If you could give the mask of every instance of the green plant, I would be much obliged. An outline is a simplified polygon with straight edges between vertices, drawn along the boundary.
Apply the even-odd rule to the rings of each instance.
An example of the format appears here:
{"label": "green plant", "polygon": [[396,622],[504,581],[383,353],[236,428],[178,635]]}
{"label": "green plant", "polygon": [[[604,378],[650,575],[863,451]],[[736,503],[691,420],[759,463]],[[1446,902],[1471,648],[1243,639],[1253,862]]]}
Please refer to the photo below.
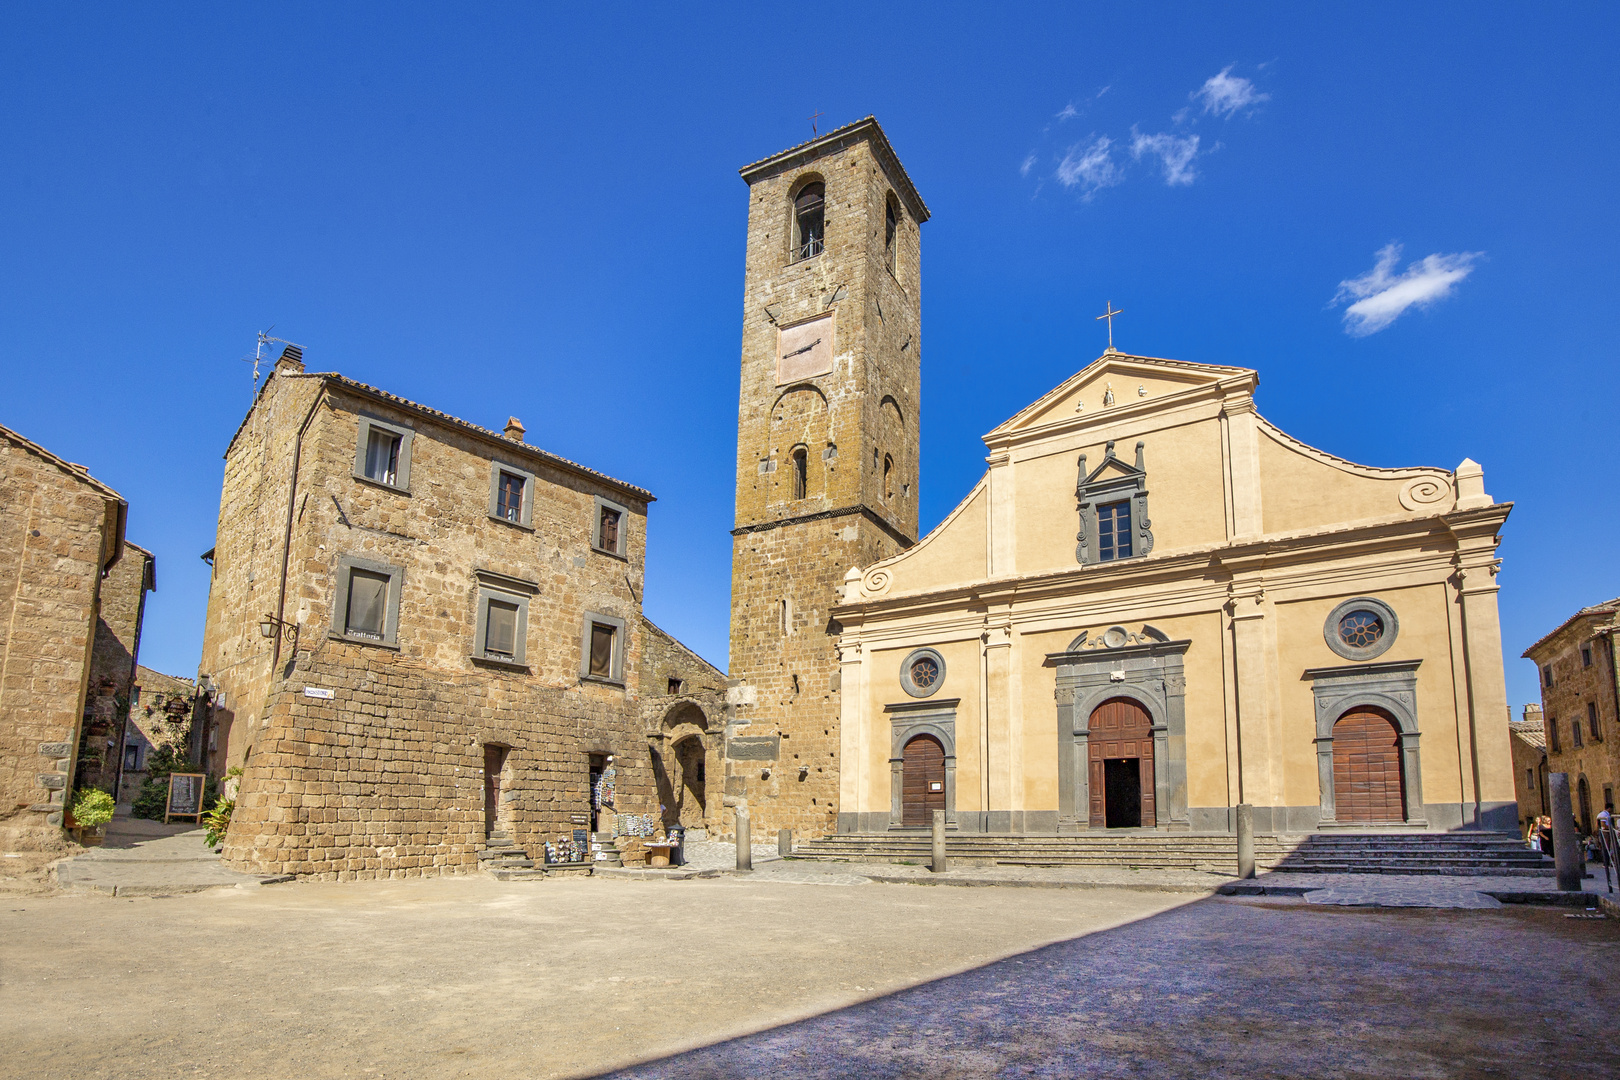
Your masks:
{"label": "green plant", "polygon": [[[131,813],[135,817],[161,821],[164,817],[167,804],[169,774],[173,772],[185,773],[198,771],[189,760],[185,741],[172,745],[155,747],[149,757],[146,778],[132,802]],[[203,806],[208,805],[211,800],[217,797],[217,783],[212,777],[205,782]]]}
{"label": "green plant", "polygon": [[79,791],[72,805],[72,814],[79,827],[93,828],[101,826],[114,817],[115,803],[111,795],[97,788],[86,788]]}
{"label": "green plant", "polygon": [[207,828],[205,843],[208,847],[214,847],[223,840],[228,829],[234,808],[235,800],[220,798],[211,809],[204,814],[203,821]]}

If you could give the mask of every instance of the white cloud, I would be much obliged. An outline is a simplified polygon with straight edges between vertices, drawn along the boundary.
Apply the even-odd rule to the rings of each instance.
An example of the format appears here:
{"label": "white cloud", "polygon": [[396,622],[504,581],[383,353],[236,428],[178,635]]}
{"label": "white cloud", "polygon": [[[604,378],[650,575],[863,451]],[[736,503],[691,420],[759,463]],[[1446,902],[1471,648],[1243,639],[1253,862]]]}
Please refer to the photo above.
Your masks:
{"label": "white cloud", "polygon": [[1037,160],[1037,156],[1032,153],[1024,159],[1019,170],[1021,176],[1027,177]]}
{"label": "white cloud", "polygon": [[1055,118],[1060,121],[1065,121],[1073,118],[1078,115],[1078,111],[1072,102],[1064,107],[1061,111],[1055,114]]}
{"label": "white cloud", "polygon": [[1222,116],[1229,116],[1243,109],[1251,107],[1269,99],[1269,95],[1258,91],[1249,79],[1230,75],[1233,65],[1229,65],[1217,74],[1206,80],[1200,88],[1188,96],[1191,100],[1202,103],[1204,112]]}
{"label": "white cloud", "polygon": [[1142,134],[1132,127],[1133,140],[1131,147],[1133,158],[1140,160],[1145,153],[1159,156],[1167,185],[1174,186],[1190,185],[1197,176],[1192,163],[1198,152],[1200,137],[1196,135],[1180,137],[1164,133],[1149,135]]}
{"label": "white cloud", "polygon": [[1119,184],[1124,180],[1124,173],[1114,162],[1112,152],[1113,141],[1105,136],[1097,136],[1090,142],[1071,146],[1058,166],[1056,175],[1060,183],[1069,188],[1081,187],[1083,198],[1089,200],[1097,190]]}
{"label": "white cloud", "polygon": [[1452,294],[1455,285],[1471,274],[1475,262],[1484,255],[1481,251],[1450,254],[1433,254],[1410,264],[1399,274],[1393,273],[1400,259],[1401,244],[1392,243],[1379,250],[1374,268],[1360,277],[1342,281],[1332,303],[1336,304],[1352,301],[1343,316],[1346,332],[1355,337],[1364,337],[1386,328],[1411,307],[1424,308]]}

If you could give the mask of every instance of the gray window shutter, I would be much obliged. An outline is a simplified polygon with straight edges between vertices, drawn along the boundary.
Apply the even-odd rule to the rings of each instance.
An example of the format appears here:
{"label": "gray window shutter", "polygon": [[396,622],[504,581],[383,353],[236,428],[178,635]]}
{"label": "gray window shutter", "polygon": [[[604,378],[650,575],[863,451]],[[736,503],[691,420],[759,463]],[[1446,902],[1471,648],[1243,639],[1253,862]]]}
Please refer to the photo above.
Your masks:
{"label": "gray window shutter", "polygon": [[384,637],[387,590],[389,579],[384,575],[358,569],[353,569],[350,576],[345,632],[380,638]]}

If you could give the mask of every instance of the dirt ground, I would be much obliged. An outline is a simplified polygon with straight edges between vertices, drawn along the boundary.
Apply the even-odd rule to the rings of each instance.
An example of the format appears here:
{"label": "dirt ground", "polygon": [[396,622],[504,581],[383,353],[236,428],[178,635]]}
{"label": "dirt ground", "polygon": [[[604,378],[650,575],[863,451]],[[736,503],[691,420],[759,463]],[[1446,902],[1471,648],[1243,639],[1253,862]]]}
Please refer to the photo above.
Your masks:
{"label": "dirt ground", "polygon": [[0,1077],[546,1077],[602,1075],[679,1077],[806,1076],[1512,1076],[1614,1075],[1620,1071],[1620,933],[1615,922],[1565,919],[1559,910],[1456,912],[1337,909],[1113,889],[970,888],[807,884],[735,879],[650,883],[578,879],[514,884],[467,878],[416,882],[295,884],[166,898],[0,897]]}

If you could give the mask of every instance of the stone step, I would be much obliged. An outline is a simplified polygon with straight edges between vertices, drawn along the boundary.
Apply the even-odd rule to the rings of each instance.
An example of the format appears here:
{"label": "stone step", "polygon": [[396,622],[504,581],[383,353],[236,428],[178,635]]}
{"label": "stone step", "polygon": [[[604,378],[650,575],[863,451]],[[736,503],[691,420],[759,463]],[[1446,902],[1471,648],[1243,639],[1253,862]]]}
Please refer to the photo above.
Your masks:
{"label": "stone step", "polygon": [[527,857],[527,852],[523,848],[512,846],[499,848],[487,848],[476,853],[479,861],[487,861],[514,857],[523,858]]}
{"label": "stone step", "polygon": [[514,868],[486,867],[485,872],[501,881],[532,881],[543,880],[547,876],[543,870],[524,868]]}

